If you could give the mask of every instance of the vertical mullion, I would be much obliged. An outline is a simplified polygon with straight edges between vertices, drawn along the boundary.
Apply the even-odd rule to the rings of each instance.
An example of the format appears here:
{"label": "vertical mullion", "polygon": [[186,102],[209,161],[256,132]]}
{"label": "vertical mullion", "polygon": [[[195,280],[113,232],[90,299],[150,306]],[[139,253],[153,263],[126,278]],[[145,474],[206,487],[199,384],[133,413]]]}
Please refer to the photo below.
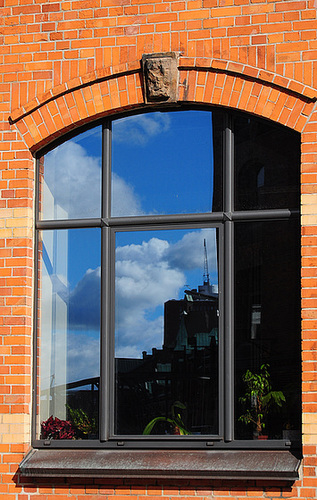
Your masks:
{"label": "vertical mullion", "polygon": [[101,259],[102,272],[101,291],[101,360],[100,385],[99,389],[100,393],[100,441],[106,441],[109,439],[110,429],[111,387],[110,380],[111,369],[110,358],[110,343],[111,333],[110,316],[109,312],[111,307],[110,292],[111,283],[109,270],[110,256],[110,227],[103,227],[101,237],[102,252]]}
{"label": "vertical mullion", "polygon": [[102,159],[102,218],[108,220],[110,216],[111,212],[111,134],[111,122],[106,122],[103,127]]}
{"label": "vertical mullion", "polygon": [[110,358],[111,354],[111,346],[110,342],[111,336],[110,312],[111,304],[110,298],[111,282],[110,276],[111,254],[111,233],[107,223],[110,216],[111,204],[111,131],[110,124],[108,121],[103,127],[102,142],[102,216],[103,222],[101,232],[101,337],[100,360],[100,385],[99,389],[100,411],[100,419],[99,423],[100,433],[100,440],[105,441],[109,440],[110,428],[111,388],[110,380],[111,368]]}
{"label": "vertical mullion", "polygon": [[218,306],[219,310],[219,322],[218,326],[220,334],[219,337],[218,368],[219,376],[218,392],[219,410],[218,412],[219,416],[219,427],[218,425],[219,436],[224,437],[224,397],[221,395],[224,395],[224,321],[224,251],[224,229],[221,223],[217,229],[218,233],[218,239],[219,243],[218,248],[218,265],[219,289],[218,294],[219,302]]}
{"label": "vertical mullion", "polygon": [[226,215],[224,225],[225,249],[224,257],[225,265],[224,292],[225,323],[224,334],[224,343],[225,347],[224,358],[224,389],[225,399],[224,404],[225,410],[224,441],[232,441],[234,438],[234,342],[233,338],[234,332],[234,257],[233,253],[234,243],[234,228],[231,215],[234,207],[234,196],[233,192],[234,188],[233,151],[233,135],[230,118],[227,114],[224,133],[224,156],[225,180],[224,187],[225,191],[224,196],[224,207]]}
{"label": "vertical mullion", "polygon": [[34,203],[35,211],[35,225],[34,258],[34,292],[33,315],[34,320],[33,329],[33,368],[32,372],[33,376],[32,399],[32,430],[31,435],[33,440],[38,439],[37,432],[38,432],[37,423],[39,417],[38,413],[39,409],[38,405],[38,401],[40,397],[38,383],[39,372],[38,361],[39,351],[38,347],[39,341],[38,314],[38,298],[39,294],[38,290],[39,284],[39,275],[38,277],[39,268],[38,263],[39,257],[38,253],[39,245],[38,241],[39,237],[39,229],[36,228],[36,224],[39,219],[39,183],[40,179],[39,168],[39,157],[36,160],[36,173],[35,177],[36,181],[35,186],[35,199]]}

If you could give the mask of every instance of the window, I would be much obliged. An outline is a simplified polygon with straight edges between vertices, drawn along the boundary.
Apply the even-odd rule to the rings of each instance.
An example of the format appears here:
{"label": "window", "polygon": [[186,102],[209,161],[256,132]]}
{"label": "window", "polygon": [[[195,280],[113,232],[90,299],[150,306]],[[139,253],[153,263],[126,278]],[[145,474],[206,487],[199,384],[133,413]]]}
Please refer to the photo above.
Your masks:
{"label": "window", "polygon": [[[38,446],[82,446],[110,448],[121,446],[132,448],[231,446],[235,443],[250,447],[263,446],[261,436],[266,435],[266,446],[283,446],[290,435],[286,431],[295,431],[293,442],[297,442],[300,425],[300,318],[299,188],[300,137],[296,132],[251,116],[219,110],[184,109],[175,111],[153,112],[107,120],[65,141],[38,158],[37,277],[34,443]],[[248,395],[250,374],[269,378],[271,388],[260,410],[254,395]]]}

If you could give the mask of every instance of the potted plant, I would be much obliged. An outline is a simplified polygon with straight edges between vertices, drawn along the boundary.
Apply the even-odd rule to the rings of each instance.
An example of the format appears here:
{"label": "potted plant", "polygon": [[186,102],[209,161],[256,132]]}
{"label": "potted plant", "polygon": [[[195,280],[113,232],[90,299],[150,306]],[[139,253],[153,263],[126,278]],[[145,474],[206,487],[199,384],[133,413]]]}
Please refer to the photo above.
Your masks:
{"label": "potted plant", "polygon": [[149,435],[158,432],[156,428],[160,429],[159,433],[167,434],[180,435],[186,435],[191,434],[185,427],[181,414],[181,410],[187,409],[185,405],[179,401],[176,401],[171,407],[171,418],[163,416],[156,417],[149,422],[146,426],[143,432],[143,435]]}
{"label": "potted plant", "polygon": [[81,409],[74,409],[67,405],[66,405],[69,415],[69,420],[62,420],[57,417],[50,416],[49,418],[41,423],[41,439],[80,439],[90,437],[96,437],[97,433],[97,426],[95,418],[90,417]]}
{"label": "potted plant", "polygon": [[85,411],[80,408],[72,408],[68,405],[66,405],[69,413],[70,419],[74,426],[77,430],[78,436],[76,437],[85,437],[83,438],[91,437],[95,437],[97,434],[97,425],[95,417],[90,417]]}
{"label": "potted plant", "polygon": [[263,438],[263,430],[266,425],[265,421],[269,412],[274,406],[281,407],[285,402],[285,397],[282,391],[273,391],[270,380],[269,365],[267,364],[262,364],[259,373],[254,373],[249,370],[243,375],[243,381],[246,386],[245,394],[239,400],[246,408],[246,412],[238,418],[240,421],[247,425],[252,423],[255,428],[255,434],[259,439]]}
{"label": "potted plant", "polygon": [[76,432],[71,421],[62,420],[57,417],[50,416],[49,418],[41,423],[41,438],[44,439],[56,440],[57,439],[74,439]]}

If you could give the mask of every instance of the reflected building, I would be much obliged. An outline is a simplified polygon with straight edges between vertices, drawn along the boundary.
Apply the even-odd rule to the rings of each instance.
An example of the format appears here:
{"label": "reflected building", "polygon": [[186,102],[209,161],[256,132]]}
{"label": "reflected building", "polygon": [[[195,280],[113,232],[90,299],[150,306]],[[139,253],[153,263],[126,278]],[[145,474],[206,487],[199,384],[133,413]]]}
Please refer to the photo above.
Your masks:
{"label": "reflected building", "polygon": [[173,300],[167,301],[164,305],[164,348],[171,348],[175,350],[186,349],[190,350],[194,347],[201,348],[209,346],[213,338],[218,345],[218,289],[216,285],[211,285],[208,281],[196,289],[186,290],[184,298],[180,300]]}

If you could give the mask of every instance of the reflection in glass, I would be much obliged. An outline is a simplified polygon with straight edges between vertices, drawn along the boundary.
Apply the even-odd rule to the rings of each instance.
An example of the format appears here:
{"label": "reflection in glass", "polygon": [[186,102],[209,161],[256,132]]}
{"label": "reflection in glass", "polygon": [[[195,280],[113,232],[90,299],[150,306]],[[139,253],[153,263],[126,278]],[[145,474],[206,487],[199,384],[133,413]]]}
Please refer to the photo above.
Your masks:
{"label": "reflection in glass", "polygon": [[242,379],[248,370],[261,375],[261,365],[267,364],[273,391],[281,391],[285,398],[280,407],[273,399],[272,404],[262,410],[265,427],[261,430],[261,434],[267,435],[269,439],[281,439],[287,430],[300,431],[300,336],[300,277],[299,226],[298,221],[270,221],[272,222],[237,223],[235,233],[235,341],[236,439],[251,439],[259,434],[254,423],[246,423],[238,417],[246,414],[248,410],[254,413],[256,403],[255,399],[242,404],[248,387]]}
{"label": "reflection in glass", "polygon": [[[220,201],[218,197],[221,189],[219,172],[221,168],[219,156],[221,149],[219,145],[221,134],[217,127],[213,127],[213,116],[211,112],[203,111],[183,111],[179,112],[151,113],[127,117],[114,121],[112,125],[112,216],[126,216],[208,212],[220,210]],[[214,175],[214,164],[219,175]],[[212,194],[217,190],[217,198]]]}
{"label": "reflection in glass", "polygon": [[273,125],[266,121],[240,115],[234,119],[235,167],[235,210],[292,208],[299,208],[299,174],[300,152],[300,135],[296,132],[285,127]]}
{"label": "reflection in glass", "polygon": [[48,230],[40,233],[42,239],[39,243],[39,269],[38,278],[39,286],[38,313],[40,334],[39,339],[39,352],[38,383],[39,387],[38,432],[43,439],[63,439],[97,437],[98,431],[98,413],[100,330],[100,230],[96,229],[73,230]]}
{"label": "reflection in glass", "polygon": [[101,217],[101,146],[102,142],[101,125],[79,135],[58,146],[40,159],[40,200],[41,218],[45,220],[88,218]]}
{"label": "reflection in glass", "polygon": [[115,332],[115,434],[124,435],[159,435],[218,434],[218,371],[219,329],[217,228],[202,229],[120,232],[116,233]]}

